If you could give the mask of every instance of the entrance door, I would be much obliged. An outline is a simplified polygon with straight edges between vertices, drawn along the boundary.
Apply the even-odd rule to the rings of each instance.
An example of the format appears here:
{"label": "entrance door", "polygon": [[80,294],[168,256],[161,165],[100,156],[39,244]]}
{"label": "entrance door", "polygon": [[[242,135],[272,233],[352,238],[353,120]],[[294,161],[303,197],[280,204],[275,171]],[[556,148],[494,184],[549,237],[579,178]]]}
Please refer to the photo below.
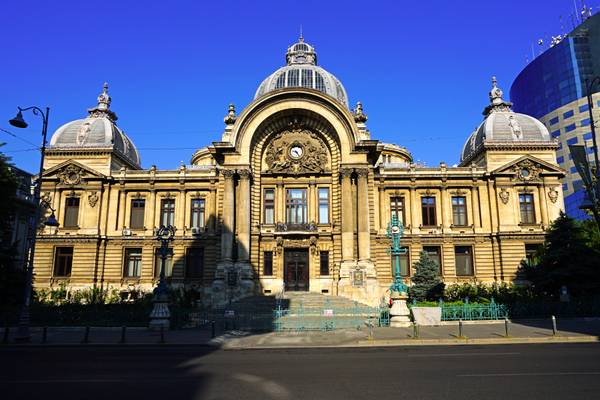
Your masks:
{"label": "entrance door", "polygon": [[284,258],[285,266],[285,289],[291,291],[308,291],[309,285],[308,256],[308,250],[285,250]]}

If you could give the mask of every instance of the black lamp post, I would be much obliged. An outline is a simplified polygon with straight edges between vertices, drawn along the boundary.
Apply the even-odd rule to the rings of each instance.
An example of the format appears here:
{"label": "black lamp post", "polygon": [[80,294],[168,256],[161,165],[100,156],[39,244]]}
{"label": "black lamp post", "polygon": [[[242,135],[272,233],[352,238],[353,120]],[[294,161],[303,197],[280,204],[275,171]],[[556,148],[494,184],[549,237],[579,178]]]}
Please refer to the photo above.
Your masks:
{"label": "black lamp post", "polygon": [[[40,149],[41,153],[39,170],[37,182],[34,191],[35,215],[30,227],[30,242],[24,291],[23,303],[19,319],[16,340],[21,341],[29,341],[31,336],[29,328],[30,320],[30,315],[29,311],[32,287],[33,269],[33,265],[38,224],[41,218],[41,210],[40,203],[44,161],[46,144],[49,110],[47,106],[45,112],[37,106],[24,108],[18,107],[18,112],[16,116],[8,122],[13,126],[19,128],[26,128],[28,125],[23,118],[22,112],[32,110],[34,115],[40,115],[43,121],[42,130],[42,145]],[[48,226],[58,226],[58,222],[54,215],[54,208],[52,214],[44,224]]]}
{"label": "black lamp post", "polygon": [[[600,76],[596,76],[590,82],[587,78],[586,83],[588,110],[589,115],[593,149],[594,157],[594,168],[592,168],[592,174],[590,174],[590,182],[584,182],[586,187],[587,194],[591,202],[592,212],[600,233],[600,166],[596,134],[596,130],[593,113],[593,87],[600,82]],[[589,179],[585,179],[582,175],[582,179],[587,180]]]}
{"label": "black lamp post", "polygon": [[157,232],[157,236],[156,238],[161,244],[160,252],[161,256],[161,267],[158,284],[153,293],[153,309],[150,315],[150,329],[154,329],[158,330],[169,329],[170,323],[170,312],[168,306],[168,291],[165,279],[165,267],[166,261],[169,251],[169,242],[174,241],[175,228],[171,225],[166,226],[161,225]]}

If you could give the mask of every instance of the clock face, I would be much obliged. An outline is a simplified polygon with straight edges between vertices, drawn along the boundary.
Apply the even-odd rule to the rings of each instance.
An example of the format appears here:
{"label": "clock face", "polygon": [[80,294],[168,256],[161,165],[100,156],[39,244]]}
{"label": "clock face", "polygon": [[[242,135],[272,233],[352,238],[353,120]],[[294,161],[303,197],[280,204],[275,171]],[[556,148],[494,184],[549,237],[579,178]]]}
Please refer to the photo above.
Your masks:
{"label": "clock face", "polygon": [[303,149],[301,146],[297,145],[292,145],[294,146],[290,147],[289,153],[291,158],[296,159],[298,159],[302,157],[303,153]]}
{"label": "clock face", "polygon": [[400,228],[397,226],[393,226],[391,230],[392,230],[392,233],[398,233],[400,232]]}

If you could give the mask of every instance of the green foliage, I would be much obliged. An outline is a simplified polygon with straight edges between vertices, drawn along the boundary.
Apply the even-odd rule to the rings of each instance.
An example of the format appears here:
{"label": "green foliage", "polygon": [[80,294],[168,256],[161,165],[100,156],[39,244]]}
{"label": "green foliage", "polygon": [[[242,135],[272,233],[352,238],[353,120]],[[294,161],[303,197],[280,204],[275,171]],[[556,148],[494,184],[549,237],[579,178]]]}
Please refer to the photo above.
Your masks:
{"label": "green foliage", "polygon": [[34,294],[34,303],[52,306],[58,306],[67,304],[88,305],[104,305],[126,303],[140,303],[149,304],[151,295],[140,291],[129,292],[127,296],[123,296],[117,288],[107,289],[96,287],[74,290],[69,290],[65,284],[60,284],[57,288],[45,289],[36,290]]}
{"label": "green foliage", "polygon": [[418,301],[431,300],[436,300],[442,296],[444,289],[444,284],[439,275],[439,266],[429,257],[425,251],[420,252],[420,258],[414,265],[416,271],[411,280],[413,284],[410,289],[410,297]]}
{"label": "green foliage", "polygon": [[468,298],[470,303],[489,303],[492,298],[498,303],[503,304],[510,304],[519,301],[527,301],[532,300],[535,296],[529,287],[510,284],[504,282],[491,284],[491,285],[480,282],[475,283],[455,284],[447,286],[444,292],[444,301],[451,302],[458,302],[463,301]]}
{"label": "green foliage", "polygon": [[[11,243],[12,221],[15,210],[15,198],[18,185],[17,180],[10,168],[10,158],[0,152],[0,187],[2,191],[2,195],[0,195],[0,306],[4,306],[19,303],[22,298],[24,280],[25,276],[22,270],[18,269],[14,262],[14,258],[16,254],[15,246]],[[5,144],[0,143],[0,148]]]}
{"label": "green foliage", "polygon": [[562,286],[566,286],[569,292],[575,296],[582,296],[600,293],[600,252],[598,244],[597,232],[593,231],[591,226],[574,220],[563,213],[561,213],[548,230],[544,246],[537,263],[522,263],[520,274],[531,283],[531,288],[534,293],[554,298],[558,297]]}

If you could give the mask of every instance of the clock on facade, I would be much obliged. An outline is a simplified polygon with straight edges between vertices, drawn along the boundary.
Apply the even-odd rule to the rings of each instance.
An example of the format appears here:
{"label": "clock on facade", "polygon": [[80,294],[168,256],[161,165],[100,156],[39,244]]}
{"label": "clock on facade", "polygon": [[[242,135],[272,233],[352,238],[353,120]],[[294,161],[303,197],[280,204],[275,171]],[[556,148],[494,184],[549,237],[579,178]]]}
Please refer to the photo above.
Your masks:
{"label": "clock on facade", "polygon": [[292,146],[291,146],[289,151],[290,157],[294,159],[298,159],[302,157],[303,153],[303,149],[302,146],[298,145],[294,145]]}

